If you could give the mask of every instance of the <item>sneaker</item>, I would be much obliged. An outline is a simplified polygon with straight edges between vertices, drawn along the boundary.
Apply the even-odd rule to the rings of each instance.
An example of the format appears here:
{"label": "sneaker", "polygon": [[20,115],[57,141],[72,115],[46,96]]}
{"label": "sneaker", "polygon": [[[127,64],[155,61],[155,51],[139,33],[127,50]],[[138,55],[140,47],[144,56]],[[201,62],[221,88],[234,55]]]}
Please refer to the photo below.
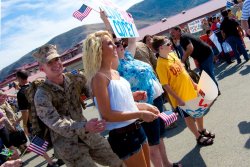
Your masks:
{"label": "sneaker", "polygon": [[60,167],[61,166],[65,164],[62,159],[58,159],[56,162],[56,165],[57,163]]}
{"label": "sneaker", "polygon": [[54,163],[50,165],[49,163],[47,166],[48,167],[59,167],[59,166],[56,162],[52,162]]}
{"label": "sneaker", "polygon": [[231,61],[227,61],[227,64],[231,64],[234,63],[234,60],[229,60]]}

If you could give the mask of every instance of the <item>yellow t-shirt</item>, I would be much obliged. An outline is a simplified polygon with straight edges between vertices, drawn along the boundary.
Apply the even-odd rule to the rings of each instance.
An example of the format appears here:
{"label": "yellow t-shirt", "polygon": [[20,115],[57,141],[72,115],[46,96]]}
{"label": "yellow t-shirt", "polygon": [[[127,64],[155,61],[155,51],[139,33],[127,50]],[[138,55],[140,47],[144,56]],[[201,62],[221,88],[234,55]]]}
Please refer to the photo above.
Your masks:
{"label": "yellow t-shirt", "polygon": [[[163,86],[168,84],[175,93],[185,102],[193,99],[197,97],[197,93],[193,86],[192,81],[189,75],[183,66],[183,65],[180,60],[176,55],[174,52],[169,53],[169,54],[167,59],[159,57],[157,61],[157,64],[156,71],[161,83]],[[170,101],[174,108],[178,106],[177,101],[173,96],[169,95]]]}

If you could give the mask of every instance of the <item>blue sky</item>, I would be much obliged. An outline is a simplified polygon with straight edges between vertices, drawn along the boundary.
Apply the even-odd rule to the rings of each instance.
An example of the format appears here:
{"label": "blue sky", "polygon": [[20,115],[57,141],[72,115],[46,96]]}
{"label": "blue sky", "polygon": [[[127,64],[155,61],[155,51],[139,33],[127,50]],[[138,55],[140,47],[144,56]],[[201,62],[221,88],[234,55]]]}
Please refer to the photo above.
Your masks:
{"label": "blue sky", "polygon": [[[98,13],[94,11],[91,12],[90,15],[81,22],[76,19],[72,17],[73,12],[81,7],[83,1],[79,0],[1,0],[1,30],[0,53],[0,70],[17,60],[27,53],[36,48],[44,44],[54,37],[71,29],[85,24],[89,24],[101,22]],[[143,1],[141,0],[111,0],[115,3],[120,6],[124,9],[128,9],[128,8],[136,3]]]}

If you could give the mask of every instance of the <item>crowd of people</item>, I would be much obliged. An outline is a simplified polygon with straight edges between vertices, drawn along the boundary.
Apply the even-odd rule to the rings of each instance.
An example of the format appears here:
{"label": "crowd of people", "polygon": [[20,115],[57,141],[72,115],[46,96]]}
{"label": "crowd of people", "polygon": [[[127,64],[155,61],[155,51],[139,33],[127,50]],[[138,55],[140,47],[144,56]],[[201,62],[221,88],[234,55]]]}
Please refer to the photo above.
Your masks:
{"label": "crowd of people", "polygon": [[[243,39],[245,35],[248,36],[247,32],[248,26],[248,22],[249,12],[246,7],[249,2],[246,1],[243,9],[243,1],[241,0],[234,1],[235,5],[228,9],[223,10],[219,15],[215,15],[211,17],[204,18],[202,21],[203,34],[200,38],[204,41],[211,47],[213,51],[215,56],[214,58],[214,62],[223,62],[224,60],[229,64],[233,63],[232,57],[234,56],[236,59],[238,64],[242,63],[240,56],[242,54],[247,62],[249,58],[245,44]],[[242,26],[240,25],[242,21]],[[244,29],[246,33],[242,30]],[[243,16],[242,14],[243,11]]]}
{"label": "crowd of people", "polygon": [[[168,37],[146,35],[141,42],[136,42],[135,38],[118,39],[114,33],[103,10],[99,13],[107,29],[89,34],[83,42],[83,61],[84,73],[64,73],[64,68],[55,45],[48,44],[40,47],[33,55],[39,65],[39,69],[46,74],[46,79],[31,88],[34,83],[28,83],[28,72],[22,69],[15,74],[19,85],[15,103],[15,97],[8,98],[4,92],[0,90],[0,163],[2,167],[9,166],[22,166],[21,156],[27,152],[27,141],[32,142],[32,138],[36,136],[48,141],[53,148],[57,162],[53,161],[45,151],[42,155],[48,163],[47,167],[55,167],[64,164],[69,167],[96,166],[96,163],[106,166],[133,166],[148,167],[152,164],[156,167],[182,167],[181,162],[173,162],[168,158],[166,146],[163,141],[165,129],[165,122],[158,116],[165,110],[164,103],[168,100],[174,112],[184,119],[187,126],[193,135],[198,145],[203,146],[212,145],[216,135],[204,127],[204,117],[193,118],[179,107],[184,106],[186,102],[197,97],[202,91],[198,90],[197,81],[190,74],[189,56],[194,59],[200,72],[205,71],[217,85],[218,95],[222,94],[214,73],[215,58],[224,59],[230,64],[234,61],[232,55],[228,54],[223,46],[226,41],[239,65],[241,61],[240,54],[246,61],[250,60],[243,41],[244,34],[250,35],[249,24],[245,22],[250,15],[250,0],[245,0],[244,5],[238,0],[236,16],[234,18],[231,10],[225,10],[221,11],[222,20],[219,16],[202,20],[203,27],[206,38],[202,37],[196,37],[189,33],[184,33],[179,26],[170,29]],[[86,107],[81,96],[91,97],[102,119],[94,118],[87,121],[82,111]],[[18,137],[12,137],[21,129],[26,140],[22,140]],[[99,134],[108,129],[108,139]],[[21,117],[16,116],[15,107],[21,113]],[[8,154],[2,154],[6,149]],[[19,127],[22,121],[22,128]],[[240,16],[243,5],[243,11]]]}

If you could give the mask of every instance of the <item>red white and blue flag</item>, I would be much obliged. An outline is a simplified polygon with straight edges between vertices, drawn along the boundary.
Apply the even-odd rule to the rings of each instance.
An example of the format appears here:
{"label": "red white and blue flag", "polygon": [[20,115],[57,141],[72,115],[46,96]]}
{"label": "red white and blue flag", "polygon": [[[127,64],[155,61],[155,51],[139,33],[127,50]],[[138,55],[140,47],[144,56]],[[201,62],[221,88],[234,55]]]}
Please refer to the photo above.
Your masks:
{"label": "red white and blue flag", "polygon": [[90,12],[91,12],[92,8],[89,7],[83,4],[80,9],[76,11],[73,13],[73,17],[74,17],[79,20],[81,21],[86,17],[87,17]]}
{"label": "red white and blue flag", "polygon": [[174,112],[170,111],[165,111],[161,113],[160,112],[159,117],[165,122],[166,126],[168,126],[175,122],[177,120],[177,116]]}
{"label": "red white and blue flag", "polygon": [[29,146],[28,145],[28,150],[29,150],[39,155],[43,156],[47,149],[48,143],[48,142],[36,136],[32,139],[32,140]]}

